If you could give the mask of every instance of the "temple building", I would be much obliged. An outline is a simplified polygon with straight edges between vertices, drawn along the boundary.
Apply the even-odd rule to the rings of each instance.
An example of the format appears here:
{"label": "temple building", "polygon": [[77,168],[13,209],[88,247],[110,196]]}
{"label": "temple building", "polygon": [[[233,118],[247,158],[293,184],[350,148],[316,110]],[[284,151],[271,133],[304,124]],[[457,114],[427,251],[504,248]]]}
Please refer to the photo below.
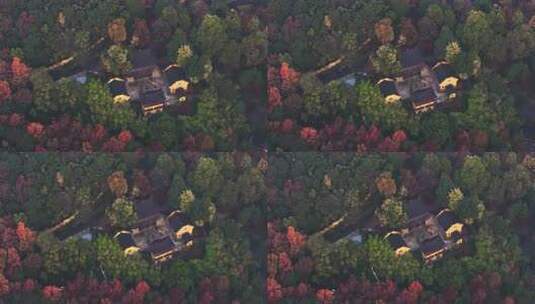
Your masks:
{"label": "temple building", "polygon": [[194,226],[188,223],[187,217],[180,211],[176,210],[168,213],[156,203],[150,200],[141,201],[136,204],[136,213],[138,217],[138,221],[128,230],[118,232],[114,237],[118,242],[126,255],[139,253],[147,255],[152,259],[154,263],[162,263],[172,258],[179,253],[193,245],[193,238]]}
{"label": "temple building", "polygon": [[133,67],[127,76],[127,89],[130,96],[139,103],[142,113],[146,115],[157,113],[163,111],[167,101],[166,90],[167,86],[162,72],[157,64],[157,60],[150,50],[139,50],[133,53],[132,62]]}
{"label": "temple building", "polygon": [[190,93],[190,84],[183,69],[174,64],[167,66],[163,72],[158,64],[158,60],[150,50],[136,50],[132,56],[132,62],[133,68],[125,75],[125,79],[119,78],[110,79],[107,84],[115,103],[124,103],[131,100],[140,109],[141,113],[145,116],[161,112],[168,106],[178,103],[183,103],[187,101]]}
{"label": "temple building", "polygon": [[457,100],[460,81],[449,64],[444,61],[440,61],[431,69],[424,59],[421,51],[417,48],[406,49],[401,53],[400,60],[401,68],[400,72],[390,78],[386,78],[382,79],[377,83],[382,95],[387,103],[396,103],[402,100],[417,114],[426,112],[451,105]]}
{"label": "temple building", "polygon": [[448,209],[443,209],[436,213],[431,210],[432,206],[424,203],[419,199],[409,201],[406,207],[408,219],[402,230],[389,232],[384,238],[390,245],[398,257],[411,252],[420,257],[426,264],[430,264],[444,256],[449,251],[458,247],[463,244],[464,225],[460,222],[452,211]]}

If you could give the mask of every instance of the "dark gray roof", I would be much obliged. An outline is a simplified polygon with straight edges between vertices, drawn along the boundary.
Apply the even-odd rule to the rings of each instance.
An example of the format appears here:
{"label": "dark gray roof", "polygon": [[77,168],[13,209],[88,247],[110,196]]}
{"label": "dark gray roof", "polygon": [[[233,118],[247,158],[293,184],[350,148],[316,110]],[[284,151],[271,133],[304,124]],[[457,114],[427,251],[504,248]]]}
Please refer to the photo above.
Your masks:
{"label": "dark gray roof", "polygon": [[185,80],[186,77],[184,69],[175,65],[169,65],[165,70],[165,75],[170,84],[180,80]]}
{"label": "dark gray roof", "polygon": [[407,245],[399,233],[390,233],[384,238],[388,241],[392,248],[397,249],[403,247],[407,247]]}
{"label": "dark gray roof", "polygon": [[180,212],[173,212],[173,213],[169,215],[167,219],[168,219],[169,225],[171,229],[176,230],[180,229],[182,227],[187,224],[187,219],[184,213]]}
{"label": "dark gray roof", "polygon": [[131,233],[122,231],[116,234],[114,237],[122,248],[124,249],[130,247],[135,246],[135,243],[132,237]]}
{"label": "dark gray roof", "polygon": [[412,93],[411,98],[412,101],[416,106],[428,103],[437,100],[437,96],[432,88],[428,88],[423,90],[417,91]]}
{"label": "dark gray roof", "polygon": [[107,85],[109,89],[110,93],[113,97],[121,95],[128,95],[127,92],[126,87],[126,83],[124,80],[116,78],[109,81]]}
{"label": "dark gray roof", "polygon": [[419,48],[413,48],[411,49],[407,49],[402,52],[400,60],[401,64],[403,68],[407,68],[417,66],[417,65],[425,63],[423,57],[423,56]]}
{"label": "dark gray roof", "polygon": [[384,79],[386,80],[382,80],[379,84],[379,88],[381,92],[382,95],[386,97],[390,95],[398,95],[397,88],[396,88],[394,80],[388,79]]}
{"label": "dark gray roof", "polygon": [[445,244],[441,237],[438,235],[430,239],[424,241],[420,243],[420,251],[426,256],[434,253],[444,248]]}
{"label": "dark gray roof", "polygon": [[169,236],[164,238],[160,239],[153,242],[147,247],[143,250],[155,256],[163,254],[172,250],[175,248],[175,245]]}
{"label": "dark gray roof", "polygon": [[140,101],[144,107],[156,105],[165,103],[165,96],[163,91],[161,90],[157,90],[155,91],[147,92],[143,94],[140,98]]}
{"label": "dark gray roof", "polygon": [[437,78],[437,79],[439,82],[440,83],[449,77],[455,76],[454,75],[453,70],[449,64],[447,63],[441,63],[433,69]]}
{"label": "dark gray roof", "polygon": [[443,211],[439,213],[436,217],[441,227],[446,230],[450,227],[457,222],[456,219],[455,215],[452,211],[448,210],[443,210]]}

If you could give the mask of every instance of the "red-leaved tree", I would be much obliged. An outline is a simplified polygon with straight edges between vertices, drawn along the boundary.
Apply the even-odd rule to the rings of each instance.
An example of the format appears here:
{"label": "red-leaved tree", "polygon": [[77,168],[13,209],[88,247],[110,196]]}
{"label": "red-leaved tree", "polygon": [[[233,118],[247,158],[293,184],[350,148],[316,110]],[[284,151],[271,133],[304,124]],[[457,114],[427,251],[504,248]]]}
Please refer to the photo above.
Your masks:
{"label": "red-leaved tree", "polygon": [[11,97],[12,92],[9,85],[6,81],[2,80],[0,80],[0,103],[1,103],[7,100]]}

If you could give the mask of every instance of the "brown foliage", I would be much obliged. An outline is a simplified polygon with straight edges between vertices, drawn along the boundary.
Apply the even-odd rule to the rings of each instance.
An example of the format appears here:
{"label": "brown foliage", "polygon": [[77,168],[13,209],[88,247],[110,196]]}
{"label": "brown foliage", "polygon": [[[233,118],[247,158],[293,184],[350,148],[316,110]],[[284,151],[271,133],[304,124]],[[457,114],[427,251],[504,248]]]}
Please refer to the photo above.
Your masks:
{"label": "brown foliage", "polygon": [[0,80],[0,103],[1,103],[7,100],[11,97],[11,93],[12,93],[9,85],[6,81]]}
{"label": "brown foliage", "polygon": [[389,18],[384,18],[375,24],[375,33],[377,38],[381,43],[382,44],[386,44],[392,42],[394,39],[394,31],[392,25],[392,20]]}
{"label": "brown foliage", "polygon": [[110,189],[115,195],[117,197],[121,197],[125,195],[128,189],[126,177],[125,179],[124,174],[122,171],[116,171],[109,176],[107,180],[108,185]]}
{"label": "brown foliage", "polygon": [[390,172],[385,172],[380,175],[376,180],[376,184],[378,191],[386,197],[389,197],[395,194],[397,190],[396,183],[392,176]]}
{"label": "brown foliage", "polygon": [[117,18],[108,24],[108,35],[109,37],[114,43],[118,44],[123,42],[126,40],[127,36],[125,24],[125,20],[122,18]]}

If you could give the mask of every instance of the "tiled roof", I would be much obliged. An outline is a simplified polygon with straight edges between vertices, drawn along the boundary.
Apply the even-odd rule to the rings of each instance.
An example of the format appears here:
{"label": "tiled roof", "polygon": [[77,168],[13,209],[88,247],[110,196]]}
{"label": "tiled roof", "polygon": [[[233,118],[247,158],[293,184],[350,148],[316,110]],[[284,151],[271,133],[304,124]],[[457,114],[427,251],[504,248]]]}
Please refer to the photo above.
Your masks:
{"label": "tiled roof", "polygon": [[397,249],[403,247],[407,247],[407,245],[406,243],[401,236],[402,235],[398,232],[391,232],[385,237],[385,241],[386,239],[392,247],[392,248]]}
{"label": "tiled roof", "polygon": [[156,256],[166,253],[175,249],[175,245],[169,236],[164,238],[160,239],[153,242],[146,248],[145,247],[144,251]]}
{"label": "tiled roof", "polygon": [[122,248],[126,248],[130,247],[135,246],[135,243],[130,232],[122,231],[118,233],[114,236],[114,237]]}
{"label": "tiled roof", "polygon": [[412,93],[411,97],[412,103],[416,106],[418,106],[426,104],[437,100],[437,96],[432,88],[428,88],[423,90],[417,91]]}
{"label": "tiled roof", "polygon": [[182,227],[186,224],[187,220],[185,214],[179,211],[173,211],[167,218],[171,229],[176,230]]}
{"label": "tiled roof", "polygon": [[446,230],[450,227],[457,222],[455,218],[455,214],[450,210],[447,209],[443,209],[436,217],[438,222],[442,228]]}
{"label": "tiled roof", "polygon": [[141,104],[145,107],[152,106],[165,103],[165,96],[163,91],[161,90],[157,90],[155,91],[147,92],[143,94],[140,98],[140,100]]}
{"label": "tiled roof", "polygon": [[442,63],[439,63],[433,67],[433,71],[434,71],[438,81],[440,83],[449,77],[455,76],[454,75],[453,70],[449,64],[445,62],[440,62]]}
{"label": "tiled roof", "polygon": [[110,92],[113,97],[121,95],[127,95],[126,84],[125,80],[118,78],[114,78],[110,80],[109,80],[107,84],[108,87]]}
{"label": "tiled roof", "polygon": [[378,84],[382,95],[386,97],[392,95],[398,95],[394,80],[390,79],[382,79]]}
{"label": "tiled roof", "polygon": [[420,250],[424,256],[428,256],[443,249],[444,249],[445,245],[444,241],[442,239],[439,235],[436,236],[430,239],[424,241],[420,243]]}
{"label": "tiled roof", "polygon": [[186,78],[185,71],[181,68],[176,65],[171,65],[166,68],[164,72],[166,77],[170,84],[180,80],[184,80]]}

